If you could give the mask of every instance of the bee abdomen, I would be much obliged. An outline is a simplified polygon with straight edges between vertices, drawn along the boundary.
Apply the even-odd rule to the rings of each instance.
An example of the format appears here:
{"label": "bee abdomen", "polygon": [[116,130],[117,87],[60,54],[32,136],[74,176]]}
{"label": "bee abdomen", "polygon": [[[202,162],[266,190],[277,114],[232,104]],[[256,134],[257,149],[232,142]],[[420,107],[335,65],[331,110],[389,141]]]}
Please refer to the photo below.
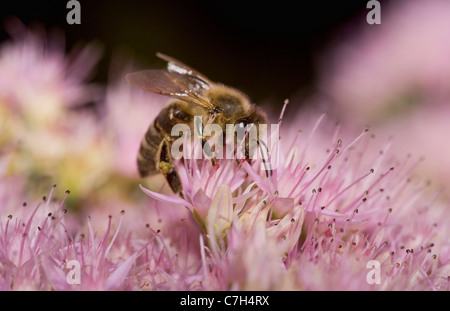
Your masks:
{"label": "bee abdomen", "polygon": [[137,162],[138,166],[138,170],[141,177],[144,177],[156,174],[158,171],[156,165],[156,156],[158,149],[163,137],[158,131],[155,126],[154,122],[149,128],[146,133],[146,134],[142,140],[139,151],[138,156]]}

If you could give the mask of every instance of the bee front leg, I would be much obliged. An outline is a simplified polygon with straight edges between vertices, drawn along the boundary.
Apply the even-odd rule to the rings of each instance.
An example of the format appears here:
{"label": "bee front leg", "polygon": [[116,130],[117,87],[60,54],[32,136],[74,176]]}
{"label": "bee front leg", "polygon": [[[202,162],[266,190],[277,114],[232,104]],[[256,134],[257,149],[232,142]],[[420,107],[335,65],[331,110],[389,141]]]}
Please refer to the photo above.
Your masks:
{"label": "bee front leg", "polygon": [[169,140],[166,138],[162,140],[159,146],[156,158],[157,166],[158,170],[163,174],[173,192],[180,194],[181,197],[183,197],[182,192],[182,186],[180,178],[178,174],[173,166],[173,159],[170,153],[170,145]]}
{"label": "bee front leg", "polygon": [[203,138],[202,141],[202,146],[204,154],[208,157],[211,161],[212,166],[215,166],[216,162],[216,159],[213,153],[213,148],[212,150],[211,146],[206,139],[207,138]]}

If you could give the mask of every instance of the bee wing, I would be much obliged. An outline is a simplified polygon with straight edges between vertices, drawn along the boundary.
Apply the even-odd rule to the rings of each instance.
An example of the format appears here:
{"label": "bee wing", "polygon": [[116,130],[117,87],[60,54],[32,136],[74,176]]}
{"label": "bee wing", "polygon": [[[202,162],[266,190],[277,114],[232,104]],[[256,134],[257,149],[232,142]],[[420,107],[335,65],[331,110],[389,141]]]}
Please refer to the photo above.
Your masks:
{"label": "bee wing", "polygon": [[170,72],[176,72],[182,74],[191,76],[196,78],[197,80],[210,85],[213,84],[209,81],[210,80],[194,69],[188,66],[181,62],[176,59],[164,54],[158,52],[156,55],[161,59],[162,59],[168,62],[167,69]]}
{"label": "bee wing", "polygon": [[127,75],[126,78],[129,83],[148,91],[159,94],[166,95],[195,104],[199,104],[209,110],[213,110],[214,106],[204,97],[203,93],[211,87],[211,82],[205,77],[196,71],[176,60],[163,54],[158,54],[159,57],[169,62],[166,70],[145,70],[132,73]]}

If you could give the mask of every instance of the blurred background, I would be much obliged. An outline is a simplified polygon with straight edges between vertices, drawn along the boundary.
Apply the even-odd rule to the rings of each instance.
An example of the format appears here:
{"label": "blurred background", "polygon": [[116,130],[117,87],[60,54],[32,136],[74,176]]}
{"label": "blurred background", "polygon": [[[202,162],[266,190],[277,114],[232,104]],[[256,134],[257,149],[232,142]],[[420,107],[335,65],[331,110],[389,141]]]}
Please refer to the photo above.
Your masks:
{"label": "blurred background", "polygon": [[446,0],[381,0],[381,25],[369,25],[366,20],[368,1],[288,2],[195,1],[81,1],[81,25],[67,25],[67,0],[13,1],[1,4],[0,55],[0,171],[5,177],[0,199],[10,193],[9,189],[22,189],[43,195],[54,183],[72,191],[67,204],[74,209],[89,206],[123,209],[124,205],[134,206],[143,196],[137,184],[142,183],[157,191],[169,191],[160,178],[143,180],[137,177],[136,158],[140,142],[147,128],[167,99],[129,86],[124,80],[124,74],[133,70],[165,66],[155,55],[157,51],[173,56],[201,72],[211,79],[241,89],[275,119],[285,98],[292,100],[285,118],[295,134],[309,116],[326,111],[333,121],[339,120],[345,133],[355,136],[368,126],[378,139],[372,152],[378,152],[381,145],[391,138],[393,153],[400,159],[407,157],[421,162],[417,169],[417,178],[431,180],[448,197],[446,186],[450,180],[450,147],[448,135],[450,127],[450,2]]}
{"label": "blurred background", "polygon": [[[1,4],[1,19],[11,15],[18,17],[26,24],[38,21],[48,27],[58,28],[64,32],[68,48],[81,41],[99,40],[103,47],[103,56],[98,65],[94,80],[106,82],[112,57],[116,53],[125,53],[132,57],[143,67],[164,66],[154,55],[158,51],[173,56],[203,73],[211,79],[236,87],[247,93],[256,103],[268,102],[281,105],[284,99],[300,91],[306,94],[310,93],[317,78],[317,68],[318,56],[323,53],[330,41],[342,35],[345,28],[369,27],[366,22],[366,1],[347,1],[323,3],[315,1],[294,2],[290,1],[192,1],[140,1],[136,0],[120,1],[80,1],[82,16],[80,25],[68,25],[66,21],[66,1],[60,0],[40,1],[11,1]],[[0,39],[8,38],[8,34],[2,30]],[[387,9],[389,1],[384,0],[383,9]],[[378,31],[372,25],[371,31]]]}

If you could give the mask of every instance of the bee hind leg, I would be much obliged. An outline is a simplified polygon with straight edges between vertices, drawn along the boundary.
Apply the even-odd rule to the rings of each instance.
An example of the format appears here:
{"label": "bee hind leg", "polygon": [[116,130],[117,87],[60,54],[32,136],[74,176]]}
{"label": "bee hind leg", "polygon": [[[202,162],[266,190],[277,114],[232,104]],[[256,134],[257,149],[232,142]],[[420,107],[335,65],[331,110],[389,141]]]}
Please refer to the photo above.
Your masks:
{"label": "bee hind leg", "polygon": [[167,139],[163,139],[159,147],[156,160],[157,160],[157,168],[164,176],[173,192],[183,197],[182,190],[182,184],[180,178],[178,174],[173,166],[173,159],[170,153],[170,145]]}

